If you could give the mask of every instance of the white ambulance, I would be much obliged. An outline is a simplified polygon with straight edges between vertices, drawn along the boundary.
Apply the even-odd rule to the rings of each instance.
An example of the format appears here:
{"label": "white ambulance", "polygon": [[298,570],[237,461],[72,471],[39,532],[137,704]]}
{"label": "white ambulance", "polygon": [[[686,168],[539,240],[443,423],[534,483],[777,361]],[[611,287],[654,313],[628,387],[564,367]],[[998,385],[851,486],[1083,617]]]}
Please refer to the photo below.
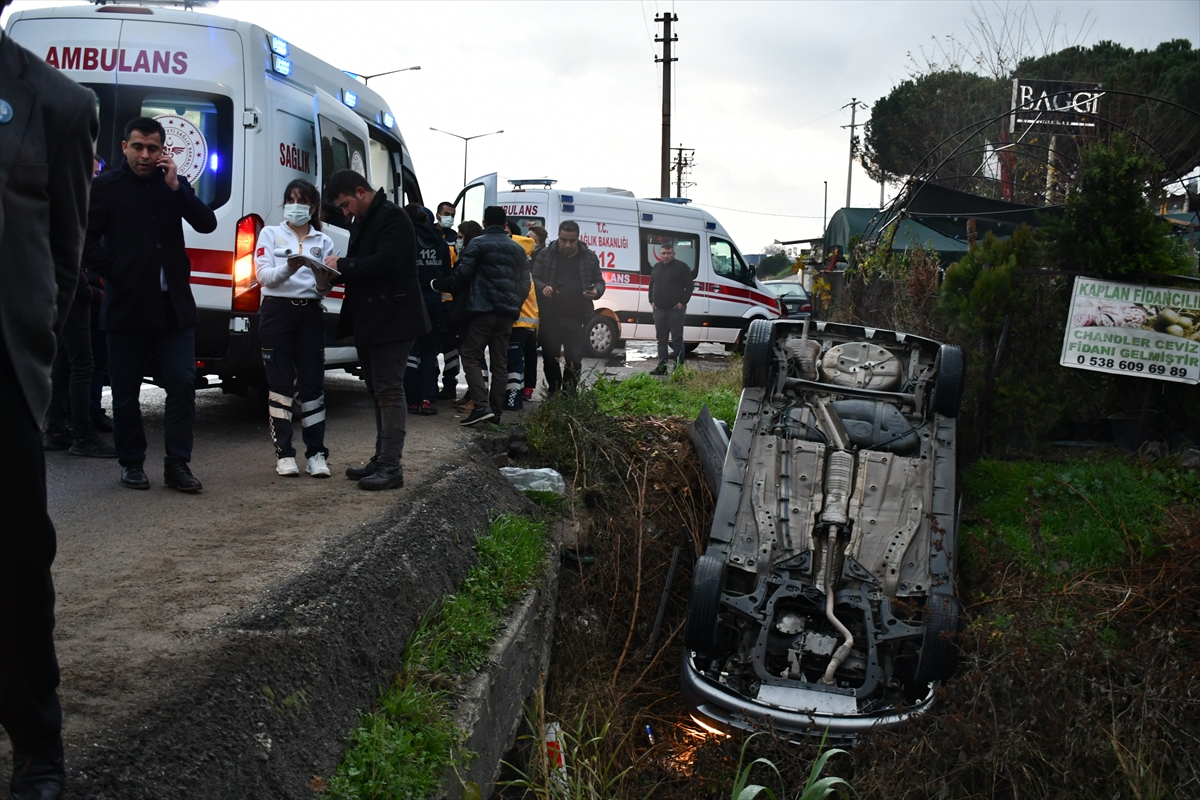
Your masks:
{"label": "white ambulance", "polygon": [[[149,2],[51,8],[13,13],[6,31],[14,40],[96,93],[101,127],[96,151],[112,166],[120,165],[124,124],[136,116],[158,118],[168,134],[165,145],[202,200],[215,210],[218,228],[202,235],[183,225],[192,270],[191,282],[200,315],[195,338],[198,375],[219,377],[222,390],[240,392],[263,379],[256,325],[260,294],[254,270],[254,246],[261,227],[282,222],[283,190],[292,179],[306,178],[322,189],[332,172],[346,167],[360,172],[398,204],[422,201],[419,186],[395,118],[380,96],[354,78],[256,25]],[[354,347],[333,340],[342,294],[336,290],[326,299],[327,367],[355,367]],[[344,254],[349,232],[328,224],[324,227]]]}
{"label": "white ambulance", "polygon": [[588,187],[575,192],[552,189],[554,181],[546,179],[510,181],[513,191],[497,191],[497,175],[490,174],[470,182],[458,199],[458,218],[480,220],[485,205],[501,204],[510,220],[518,221],[524,231],[532,225],[543,225],[554,239],[561,221],[574,220],[580,225],[580,238],[599,257],[607,289],[596,302],[596,314],[588,327],[589,346],[596,357],[607,357],[620,340],[652,340],[656,338],[648,292],[651,271],[664,244],[674,245],[676,258],[685,262],[694,274],[695,288],[685,319],[685,341],[691,346],[704,342],[722,343],[728,350],[739,347],[752,320],[779,318],[778,299],[757,278],[722,225],[708,212],[685,202],[638,199],[628,190]]}

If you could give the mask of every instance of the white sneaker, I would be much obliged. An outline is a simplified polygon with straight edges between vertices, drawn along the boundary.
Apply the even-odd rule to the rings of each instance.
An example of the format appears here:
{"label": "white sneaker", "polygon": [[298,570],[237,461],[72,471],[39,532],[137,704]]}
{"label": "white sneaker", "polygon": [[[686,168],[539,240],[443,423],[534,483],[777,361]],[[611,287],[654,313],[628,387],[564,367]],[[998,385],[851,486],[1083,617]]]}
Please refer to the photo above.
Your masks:
{"label": "white sneaker", "polygon": [[277,467],[277,473],[282,476],[296,476],[300,473],[295,457],[278,458]]}
{"label": "white sneaker", "polygon": [[314,477],[330,477],[330,471],[326,462],[325,455],[318,453],[307,459],[306,468],[306,472]]}

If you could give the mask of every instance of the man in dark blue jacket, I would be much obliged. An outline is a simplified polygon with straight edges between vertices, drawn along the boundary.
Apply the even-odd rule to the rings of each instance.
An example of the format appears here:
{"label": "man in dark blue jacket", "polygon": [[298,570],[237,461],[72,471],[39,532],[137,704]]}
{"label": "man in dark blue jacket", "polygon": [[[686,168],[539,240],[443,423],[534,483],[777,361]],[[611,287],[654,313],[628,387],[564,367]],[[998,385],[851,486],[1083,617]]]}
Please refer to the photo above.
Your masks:
{"label": "man in dark blue jacket", "polygon": [[165,131],[157,120],[141,117],[127,123],[122,144],[125,160],[119,169],[99,175],[92,185],[85,249],[107,285],[99,319],[107,335],[114,418],[114,442],[122,471],[121,484],[134,489],[149,489],[144,467],[147,444],[140,411],[139,393],[150,355],[155,355],[159,380],[167,393],[164,416],[164,484],[188,493],[203,488],[187,467],[192,453],[195,410],[195,346],[196,306],[190,287],[190,263],[185,247],[182,221],[186,221],[199,233],[213,232],[218,225],[213,211],[196,196],[187,180],[178,174],[174,160],[164,152]]}
{"label": "man in dark blue jacket", "polygon": [[387,199],[385,190],[374,191],[363,176],[349,169],[332,173],[324,191],[342,212],[353,217],[347,257],[327,256],[324,262],[341,274],[331,277],[333,283],[343,283],[346,289],[336,333],[339,338],[353,335],[365,382],[375,405],[377,432],[374,457],[362,467],[348,467],[346,474],[366,490],[383,490],[403,487],[401,459],[406,432],[407,410],[403,380],[409,355],[417,338],[431,329],[418,279],[416,238],[411,220],[401,208]]}
{"label": "man in dark blue jacket", "polygon": [[[461,346],[461,356],[474,409],[459,424],[470,425],[497,418],[504,405],[507,386],[507,351],[512,328],[528,291],[530,276],[528,261],[524,249],[509,237],[506,227],[506,214],[501,206],[488,206],[484,212],[484,233],[472,239],[459,256],[452,274],[432,283],[435,289],[457,295],[466,293],[467,323]],[[492,379],[490,393],[483,372],[483,350],[488,349],[488,362]]]}

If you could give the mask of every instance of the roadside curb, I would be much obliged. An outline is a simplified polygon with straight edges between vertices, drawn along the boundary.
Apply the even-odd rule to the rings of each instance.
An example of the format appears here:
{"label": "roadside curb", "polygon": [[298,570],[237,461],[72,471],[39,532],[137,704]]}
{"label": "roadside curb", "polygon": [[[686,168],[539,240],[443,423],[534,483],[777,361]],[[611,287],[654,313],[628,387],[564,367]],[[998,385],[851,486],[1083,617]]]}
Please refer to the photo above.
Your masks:
{"label": "roadside curb", "polygon": [[461,800],[465,782],[478,784],[483,800],[493,796],[503,756],[512,747],[525,717],[525,702],[537,691],[549,666],[557,600],[560,564],[558,544],[547,537],[547,565],[539,585],[529,590],[507,616],[497,640],[492,646],[486,666],[464,687],[454,714],[455,723],[466,734],[462,748],[478,755],[468,766],[448,770],[439,798]]}

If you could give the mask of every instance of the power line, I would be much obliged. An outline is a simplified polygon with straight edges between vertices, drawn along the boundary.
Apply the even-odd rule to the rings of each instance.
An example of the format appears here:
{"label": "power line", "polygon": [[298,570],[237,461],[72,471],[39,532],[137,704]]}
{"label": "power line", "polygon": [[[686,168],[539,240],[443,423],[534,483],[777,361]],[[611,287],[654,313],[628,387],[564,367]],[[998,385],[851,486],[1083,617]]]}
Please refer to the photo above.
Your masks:
{"label": "power line", "polygon": [[705,208],[713,208],[721,210],[747,214],[788,218],[801,219],[821,219],[820,215],[795,215],[753,211],[713,205],[699,201],[696,202]]}

